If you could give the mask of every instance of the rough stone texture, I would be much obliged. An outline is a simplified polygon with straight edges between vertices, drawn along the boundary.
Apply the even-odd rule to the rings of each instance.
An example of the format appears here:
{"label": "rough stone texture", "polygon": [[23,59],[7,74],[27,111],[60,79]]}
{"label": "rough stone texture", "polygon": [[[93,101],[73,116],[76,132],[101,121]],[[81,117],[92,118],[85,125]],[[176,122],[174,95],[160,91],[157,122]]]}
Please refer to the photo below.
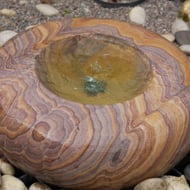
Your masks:
{"label": "rough stone texture", "polygon": [[175,33],[175,37],[177,42],[179,45],[190,44],[190,31],[179,31]]}

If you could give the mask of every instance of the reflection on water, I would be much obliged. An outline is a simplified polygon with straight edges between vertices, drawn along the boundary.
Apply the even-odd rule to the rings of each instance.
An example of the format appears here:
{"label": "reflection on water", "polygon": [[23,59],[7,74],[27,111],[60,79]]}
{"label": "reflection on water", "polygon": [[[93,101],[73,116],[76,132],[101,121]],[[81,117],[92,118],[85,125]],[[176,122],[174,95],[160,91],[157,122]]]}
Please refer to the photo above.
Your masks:
{"label": "reflection on water", "polygon": [[143,53],[128,45],[127,43],[120,39],[108,36],[83,34],[84,35],[67,37],[65,39],[55,42],[42,51],[41,53],[37,58],[36,70],[39,78],[46,88],[52,91],[59,96],[72,101],[88,104],[111,104],[125,101],[134,97],[143,91],[150,79],[150,65],[148,60]]}

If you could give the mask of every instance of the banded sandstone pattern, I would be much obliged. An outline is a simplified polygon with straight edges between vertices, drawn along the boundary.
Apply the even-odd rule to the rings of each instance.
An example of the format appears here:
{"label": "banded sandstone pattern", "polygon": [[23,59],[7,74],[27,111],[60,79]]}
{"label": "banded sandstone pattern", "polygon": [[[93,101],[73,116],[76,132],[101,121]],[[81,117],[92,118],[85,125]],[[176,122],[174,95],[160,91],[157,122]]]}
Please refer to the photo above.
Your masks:
{"label": "banded sandstone pattern", "polygon": [[[24,32],[17,36],[0,49],[0,150],[7,159],[14,165],[36,177],[45,181],[59,186],[86,189],[119,189],[125,186],[132,185],[145,178],[162,174],[179,161],[190,149],[190,115],[190,66],[187,58],[176,47],[157,35],[138,26],[111,20],[81,19],[66,20],[51,22],[37,26]],[[41,50],[46,47],[52,42],[74,35],[84,33],[98,33],[115,36],[124,40],[141,51],[150,59],[153,77],[145,91],[141,94],[128,101],[111,105],[86,105],[65,100],[52,93],[41,84],[35,72],[36,56],[40,54]]]}

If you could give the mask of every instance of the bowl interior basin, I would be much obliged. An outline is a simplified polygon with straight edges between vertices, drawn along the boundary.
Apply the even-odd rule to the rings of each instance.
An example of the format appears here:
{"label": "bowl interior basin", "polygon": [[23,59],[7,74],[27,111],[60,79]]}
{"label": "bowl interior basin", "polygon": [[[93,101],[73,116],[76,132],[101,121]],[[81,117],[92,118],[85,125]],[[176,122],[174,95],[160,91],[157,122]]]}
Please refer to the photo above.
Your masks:
{"label": "bowl interior basin", "polygon": [[57,95],[65,99],[84,104],[112,104],[122,102],[135,97],[145,89],[151,77],[151,72],[149,60],[141,51],[131,46],[125,41],[115,37],[97,34],[82,34],[80,35],[68,36],[63,39],[53,43],[43,50],[37,58],[36,70],[39,78],[44,85],[44,86]]}

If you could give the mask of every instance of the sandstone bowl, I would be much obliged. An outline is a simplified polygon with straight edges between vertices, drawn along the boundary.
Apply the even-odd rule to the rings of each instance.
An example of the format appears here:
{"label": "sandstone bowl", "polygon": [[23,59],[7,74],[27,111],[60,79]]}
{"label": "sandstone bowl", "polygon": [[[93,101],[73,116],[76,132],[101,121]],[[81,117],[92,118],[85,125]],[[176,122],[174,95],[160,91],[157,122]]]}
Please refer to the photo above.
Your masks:
{"label": "sandstone bowl", "polygon": [[139,26],[113,20],[99,19],[75,18],[49,22],[35,26],[17,35],[0,48],[0,152],[10,163],[40,180],[62,187],[77,189],[85,189],[118,190],[135,184],[147,178],[162,175],[176,164],[190,151],[190,64],[188,58],[175,46],[160,36]]}

